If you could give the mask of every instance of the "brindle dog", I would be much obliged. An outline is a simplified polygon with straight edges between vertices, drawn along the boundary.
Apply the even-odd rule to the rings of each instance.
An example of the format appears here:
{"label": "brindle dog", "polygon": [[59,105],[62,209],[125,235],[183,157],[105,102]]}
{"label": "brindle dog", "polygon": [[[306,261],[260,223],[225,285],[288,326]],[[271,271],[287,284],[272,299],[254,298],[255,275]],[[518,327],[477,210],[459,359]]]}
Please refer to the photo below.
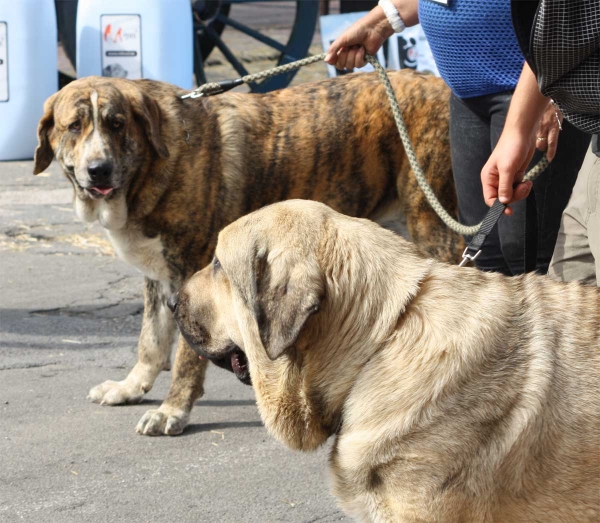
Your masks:
{"label": "brindle dog", "polygon": [[[75,211],[83,221],[100,221],[119,256],[142,271],[145,277],[145,305],[136,365],[122,382],[107,381],[91,389],[90,400],[107,405],[139,402],[162,369],[170,369],[170,352],[178,330],[166,305],[167,297],[212,258],[219,230],[236,219],[271,202],[295,198],[318,200],[345,214],[384,221],[401,211],[412,239],[428,254],[443,260],[457,260],[463,240],[444,226],[426,202],[411,173],[382,85],[375,74],[358,74],[260,95],[233,93],[193,100],[179,98],[186,92],[170,84],[153,81],[90,77],[72,82],[48,100],[38,129],[39,145],[35,154],[34,174],[44,171],[55,156],[73,186]],[[451,214],[457,209],[448,142],[449,92],[442,80],[409,72],[390,73],[416,153],[433,189]],[[201,361],[180,337],[170,392],[160,408],[146,413],[136,428],[141,434],[178,434],[183,431],[195,401],[202,395],[207,361]]]}

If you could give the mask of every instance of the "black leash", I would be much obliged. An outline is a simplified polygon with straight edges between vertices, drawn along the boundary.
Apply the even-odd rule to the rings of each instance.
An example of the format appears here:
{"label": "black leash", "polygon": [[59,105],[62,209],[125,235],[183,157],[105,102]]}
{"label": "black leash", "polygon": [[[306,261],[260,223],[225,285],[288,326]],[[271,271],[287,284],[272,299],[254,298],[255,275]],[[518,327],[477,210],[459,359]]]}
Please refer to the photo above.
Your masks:
{"label": "black leash", "polygon": [[[477,234],[473,237],[463,253],[459,267],[465,266],[469,261],[473,262],[478,258],[489,235],[497,224],[507,206],[497,199],[487,213]],[[524,233],[525,239],[525,243],[524,262],[525,272],[532,272],[536,270],[537,260],[537,207],[533,187],[529,195],[526,200],[526,206],[525,229]]]}

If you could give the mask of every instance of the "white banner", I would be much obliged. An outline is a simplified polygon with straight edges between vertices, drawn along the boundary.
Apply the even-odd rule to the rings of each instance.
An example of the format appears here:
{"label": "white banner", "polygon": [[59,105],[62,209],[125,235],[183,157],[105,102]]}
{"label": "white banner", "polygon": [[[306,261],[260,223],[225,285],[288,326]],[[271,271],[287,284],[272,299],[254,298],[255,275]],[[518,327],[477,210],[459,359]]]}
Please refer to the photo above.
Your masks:
{"label": "white banner", "polygon": [[141,33],[141,17],[137,15],[101,15],[102,34],[102,76],[136,79],[142,78]]}
{"label": "white banner", "polygon": [[8,54],[7,49],[8,45],[7,24],[6,22],[0,22],[0,102],[8,102],[9,98],[8,73]]}
{"label": "white banner", "polygon": [[429,73],[439,76],[438,70],[432,55],[430,47],[420,24],[412,27],[407,28],[400,33],[392,35],[387,42],[387,68],[396,70],[400,69],[409,68],[413,69],[419,72]]}

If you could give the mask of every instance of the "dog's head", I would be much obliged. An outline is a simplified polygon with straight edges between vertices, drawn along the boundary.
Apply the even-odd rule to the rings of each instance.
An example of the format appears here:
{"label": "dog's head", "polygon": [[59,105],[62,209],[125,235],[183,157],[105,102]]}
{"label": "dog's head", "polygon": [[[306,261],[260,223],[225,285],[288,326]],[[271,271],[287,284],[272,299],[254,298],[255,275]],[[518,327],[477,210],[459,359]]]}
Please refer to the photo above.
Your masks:
{"label": "dog's head", "polygon": [[[268,428],[289,445],[296,448],[313,448],[324,441],[333,431],[322,410],[322,401],[303,377],[321,314],[320,310],[325,300],[324,274],[319,261],[319,251],[326,214],[334,211],[323,205],[313,202],[294,201],[274,205],[236,221],[220,233],[214,261],[193,276],[168,303],[187,342],[199,355],[233,371],[240,380],[247,383],[250,377],[257,393],[258,404]],[[306,207],[315,212],[306,213]]]}
{"label": "dog's head", "polygon": [[38,146],[35,152],[34,165],[34,175],[44,171],[55,157],[74,186],[77,199],[84,201],[110,200],[123,193],[147,158],[159,157],[167,158],[169,153],[161,135],[161,111],[157,101],[142,88],[143,83],[112,78],[86,77],[70,83],[47,100],[44,107],[44,114],[38,125]]}

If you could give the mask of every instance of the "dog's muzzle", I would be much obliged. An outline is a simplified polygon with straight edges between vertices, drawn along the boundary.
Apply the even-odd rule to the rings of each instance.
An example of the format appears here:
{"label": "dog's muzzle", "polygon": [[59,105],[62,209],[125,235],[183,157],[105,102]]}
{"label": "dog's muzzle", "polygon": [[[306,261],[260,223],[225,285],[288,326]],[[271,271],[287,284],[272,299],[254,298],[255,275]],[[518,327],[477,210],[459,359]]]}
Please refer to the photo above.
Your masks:
{"label": "dog's muzzle", "polygon": [[209,353],[203,348],[205,341],[204,337],[201,339],[195,336],[193,337],[186,331],[185,326],[180,323],[177,311],[179,300],[179,294],[175,293],[168,298],[167,302],[167,306],[173,313],[182,335],[188,344],[196,353],[202,359],[206,359],[211,361],[216,365],[222,368],[233,372],[240,381],[245,384],[251,385],[251,380],[247,358],[244,352],[236,345],[233,342],[217,355]]}

